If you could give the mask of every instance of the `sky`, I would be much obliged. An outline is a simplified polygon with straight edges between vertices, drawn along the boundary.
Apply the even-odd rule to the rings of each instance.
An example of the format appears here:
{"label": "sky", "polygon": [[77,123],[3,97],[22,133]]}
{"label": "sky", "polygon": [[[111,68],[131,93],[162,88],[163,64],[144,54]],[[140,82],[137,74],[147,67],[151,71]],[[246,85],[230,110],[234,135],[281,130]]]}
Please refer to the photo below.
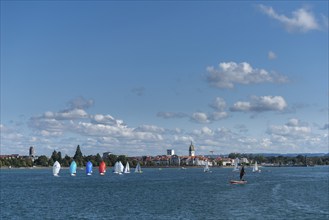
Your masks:
{"label": "sky", "polygon": [[196,155],[227,154],[232,152],[249,153],[328,153],[328,1],[66,1],[1,1],[1,154],[13,154],[28,155],[29,146],[34,146],[37,155],[49,156],[55,150],[73,157],[78,144],[85,155],[108,152],[133,156],[166,154],[166,149],[174,149],[177,155],[188,155],[189,144],[194,143]]}

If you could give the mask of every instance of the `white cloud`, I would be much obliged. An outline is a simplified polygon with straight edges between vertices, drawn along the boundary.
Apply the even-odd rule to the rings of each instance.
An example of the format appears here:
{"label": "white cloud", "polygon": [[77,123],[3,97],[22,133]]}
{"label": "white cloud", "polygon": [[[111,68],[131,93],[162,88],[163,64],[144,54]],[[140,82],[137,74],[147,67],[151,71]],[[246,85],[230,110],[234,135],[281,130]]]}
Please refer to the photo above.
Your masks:
{"label": "white cloud", "polygon": [[112,115],[107,115],[97,114],[95,115],[91,115],[90,118],[92,123],[97,124],[114,125],[112,126],[124,127],[126,126],[122,120],[118,120],[111,116]]}
{"label": "white cloud", "polygon": [[268,128],[268,133],[271,134],[284,137],[302,137],[308,134],[310,134],[311,130],[311,129],[309,126],[301,125],[300,121],[298,119],[294,118],[292,119],[291,119],[284,125],[273,125]]}
{"label": "white cloud", "polygon": [[253,96],[251,101],[249,102],[245,102],[239,101],[234,104],[230,109],[232,111],[239,111],[246,112],[251,111],[255,112],[272,111],[280,111],[284,110],[287,106],[287,104],[284,98],[280,96],[260,96],[262,97]]}
{"label": "white cloud", "polygon": [[141,132],[152,132],[161,133],[165,132],[165,129],[154,125],[141,125],[134,129],[134,131]]}
{"label": "white cloud", "polygon": [[282,83],[287,82],[287,78],[274,73],[271,73],[264,69],[253,68],[249,63],[245,62],[240,63],[230,62],[223,62],[219,64],[219,69],[215,69],[214,67],[207,67],[208,74],[207,75],[207,80],[210,85],[215,87],[222,88],[234,88],[235,84],[243,84],[247,85],[247,84],[270,83]]}
{"label": "white cloud", "polygon": [[209,123],[210,121],[209,122],[208,117],[206,113],[200,112],[195,112],[197,113],[193,113],[191,117],[191,120],[199,123]]}
{"label": "white cloud", "polygon": [[69,109],[71,110],[66,110],[59,112],[55,113],[50,111],[45,112],[43,116],[42,117],[50,119],[63,120],[69,120],[74,119],[85,118],[89,115],[84,111],[86,110],[80,109]]}
{"label": "white cloud", "polygon": [[268,54],[268,58],[269,60],[273,60],[277,58],[276,54],[272,51],[269,51]]}
{"label": "white cloud", "polygon": [[38,134],[42,136],[59,136],[63,134],[63,132],[68,130],[66,124],[65,126],[65,122],[57,120],[54,118],[49,118],[35,117],[31,117],[28,123],[31,128],[35,129]]}
{"label": "white cloud", "polygon": [[224,99],[220,97],[216,97],[216,98],[213,103],[212,102],[209,106],[216,110],[217,111],[224,111],[226,107],[226,103]]}
{"label": "white cloud", "polygon": [[228,113],[226,112],[213,112],[209,117],[210,120],[215,121],[226,118],[228,117]]}
{"label": "white cloud", "polygon": [[320,30],[321,26],[318,22],[312,11],[311,11],[307,8],[300,8],[295,11],[293,11],[291,17],[289,17],[283,14],[279,14],[271,7],[263,5],[259,5],[260,10],[267,15],[272,18],[276,20],[277,20],[283,24],[287,31],[292,32],[307,32],[313,30]]}
{"label": "white cloud", "polygon": [[175,112],[159,112],[158,111],[157,116],[165,119],[176,118],[183,118],[188,116],[187,114],[178,112],[179,113]]}
{"label": "white cloud", "polygon": [[193,133],[194,135],[201,136],[205,136],[203,135],[207,136],[211,136],[214,135],[214,130],[213,132],[210,128],[206,127],[202,127],[200,130],[198,129],[193,130],[192,134]]}

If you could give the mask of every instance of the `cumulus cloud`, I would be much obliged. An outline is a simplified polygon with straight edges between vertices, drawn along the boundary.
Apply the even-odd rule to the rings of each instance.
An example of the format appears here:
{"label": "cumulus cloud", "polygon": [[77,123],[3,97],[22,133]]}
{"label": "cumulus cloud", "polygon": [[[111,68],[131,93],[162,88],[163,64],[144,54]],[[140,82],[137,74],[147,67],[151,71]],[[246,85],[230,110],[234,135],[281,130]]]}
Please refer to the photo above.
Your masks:
{"label": "cumulus cloud", "polygon": [[228,113],[226,112],[213,112],[213,114],[212,112],[210,116],[207,117],[212,121],[215,121],[223,119],[228,117]]}
{"label": "cumulus cloud", "polygon": [[114,125],[112,126],[124,127],[126,126],[124,122],[121,120],[116,119],[110,115],[107,115],[98,114],[94,115],[91,115],[90,118],[92,123],[97,124]]}
{"label": "cumulus cloud", "polygon": [[83,118],[85,118],[89,115],[84,111],[86,110],[80,109],[69,109],[71,110],[66,110],[54,113],[55,112],[48,111],[43,114],[42,118],[52,119],[61,120],[69,120]]}
{"label": "cumulus cloud", "polygon": [[154,125],[141,125],[134,129],[134,131],[139,132],[152,132],[161,133],[165,132],[165,129]]}
{"label": "cumulus cloud", "polygon": [[195,135],[200,136],[204,135],[208,136],[212,136],[214,135],[214,131],[211,129],[207,127],[202,127],[200,130],[198,129],[193,130],[192,134],[193,133]]}
{"label": "cumulus cloud", "polygon": [[240,101],[236,102],[230,109],[232,111],[248,112],[249,111],[255,112],[274,111],[280,111],[284,110],[287,106],[287,104],[284,98],[280,96],[264,96],[256,97],[258,96],[253,96],[250,102],[246,102]]}
{"label": "cumulus cloud", "polygon": [[226,107],[226,103],[224,99],[220,97],[216,97],[214,101],[209,106],[216,110],[217,111],[224,111]]}
{"label": "cumulus cloud", "polygon": [[192,114],[191,119],[191,120],[196,122],[199,123],[208,123],[210,122],[206,113],[200,112],[196,112]]}
{"label": "cumulus cloud", "polygon": [[245,84],[245,85],[249,84],[268,83],[283,83],[288,81],[286,77],[280,75],[275,73],[271,73],[264,69],[253,68],[249,63],[245,62],[240,63],[230,62],[223,62],[219,64],[219,69],[215,69],[213,66],[207,67],[208,74],[206,75],[208,83],[212,86],[219,88],[234,88],[235,84]]}
{"label": "cumulus cloud", "polygon": [[306,32],[314,30],[321,30],[322,28],[320,24],[317,20],[315,16],[312,11],[311,11],[307,8],[300,8],[292,12],[292,14],[290,17],[283,14],[279,14],[271,7],[263,5],[259,5],[259,9],[265,14],[274,19],[282,23],[286,30],[290,32]]}

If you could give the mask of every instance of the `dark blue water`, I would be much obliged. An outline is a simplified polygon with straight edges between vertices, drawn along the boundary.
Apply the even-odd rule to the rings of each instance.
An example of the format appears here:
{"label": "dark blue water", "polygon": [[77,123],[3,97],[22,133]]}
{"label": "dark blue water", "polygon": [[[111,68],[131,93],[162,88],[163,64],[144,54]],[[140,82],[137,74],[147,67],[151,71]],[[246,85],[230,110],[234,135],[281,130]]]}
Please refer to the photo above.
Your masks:
{"label": "dark blue water", "polygon": [[213,168],[211,173],[204,173],[202,168],[193,168],[184,170],[172,168],[164,169],[144,169],[143,174],[135,174],[117,175],[108,172],[105,176],[99,176],[96,169],[93,176],[86,176],[84,170],[79,170],[77,177],[71,177],[68,170],[61,170],[60,177],[53,177],[51,169],[11,169],[0,171],[1,194],[1,219],[329,219],[329,201],[328,182],[329,166],[325,167],[273,168],[262,168],[262,173],[253,173],[248,168],[245,179],[249,182],[245,185],[229,185],[229,179],[238,179],[238,173],[233,173],[232,169],[222,168]]}

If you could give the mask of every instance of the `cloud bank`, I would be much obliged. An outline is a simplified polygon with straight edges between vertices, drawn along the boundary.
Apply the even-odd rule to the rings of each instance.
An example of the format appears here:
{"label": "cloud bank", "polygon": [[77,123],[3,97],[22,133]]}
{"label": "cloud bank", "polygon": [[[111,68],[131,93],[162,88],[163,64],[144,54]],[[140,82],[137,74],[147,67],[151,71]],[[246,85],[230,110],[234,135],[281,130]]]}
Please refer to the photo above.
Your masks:
{"label": "cloud bank", "polygon": [[211,86],[224,89],[229,88],[233,88],[237,84],[242,84],[246,85],[250,84],[269,83],[284,83],[288,81],[287,77],[285,77],[275,73],[271,73],[265,69],[261,69],[253,68],[249,63],[245,62],[240,63],[230,62],[223,62],[219,64],[219,68],[217,70],[214,66],[207,67],[207,73],[206,77],[207,81]]}
{"label": "cloud bank", "polygon": [[287,106],[287,104],[284,98],[280,96],[260,96],[262,97],[253,96],[249,102],[243,101],[239,101],[235,103],[234,104],[230,109],[233,112],[255,112],[274,111],[283,111]]}

